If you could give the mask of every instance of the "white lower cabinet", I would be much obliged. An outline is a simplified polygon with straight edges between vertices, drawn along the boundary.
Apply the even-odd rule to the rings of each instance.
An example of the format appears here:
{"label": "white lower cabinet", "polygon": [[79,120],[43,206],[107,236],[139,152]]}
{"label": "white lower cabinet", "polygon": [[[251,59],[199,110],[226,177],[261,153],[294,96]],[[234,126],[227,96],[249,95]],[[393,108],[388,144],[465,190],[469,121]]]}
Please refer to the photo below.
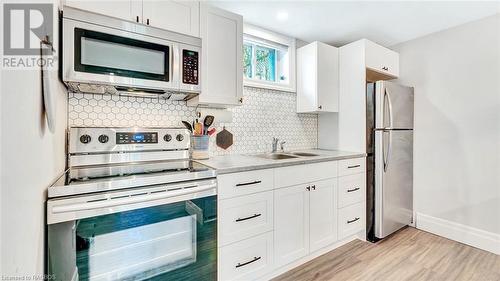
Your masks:
{"label": "white lower cabinet", "polygon": [[355,234],[364,229],[365,225],[365,214],[366,210],[364,202],[361,202],[341,209],[340,208],[338,218],[339,218],[338,227],[339,238],[342,239]]}
{"label": "white lower cabinet", "polygon": [[331,244],[337,240],[337,203],[335,199],[337,182],[336,178],[275,190],[275,257],[277,266],[284,265],[307,255],[310,253],[325,247]]}
{"label": "white lower cabinet", "polygon": [[306,188],[306,185],[299,185],[275,190],[274,194],[275,216],[275,229],[274,233],[275,245],[275,260],[276,266],[281,266],[309,254],[309,192]]}
{"label": "white lower cabinet", "polygon": [[273,269],[273,232],[268,232],[221,248],[219,248],[219,280],[225,281],[234,280],[258,280],[259,277],[268,273]]}
{"label": "white lower cabinet", "polygon": [[264,192],[220,201],[219,206],[220,213],[219,218],[220,223],[218,231],[219,233],[219,245],[223,246],[265,232],[273,230],[273,191]]}
{"label": "white lower cabinet", "polygon": [[218,179],[219,204],[218,208],[219,212],[218,222],[219,280],[264,280],[290,269],[299,262],[305,262],[320,254],[332,249],[339,240],[348,241],[354,235],[365,229],[365,174],[364,158],[333,161],[220,175]]}
{"label": "white lower cabinet", "polygon": [[335,199],[335,195],[337,187],[337,178],[316,182],[312,184],[310,194],[310,213],[309,211],[310,219],[309,227],[310,237],[310,251],[313,252],[331,244],[337,240],[337,203]]}

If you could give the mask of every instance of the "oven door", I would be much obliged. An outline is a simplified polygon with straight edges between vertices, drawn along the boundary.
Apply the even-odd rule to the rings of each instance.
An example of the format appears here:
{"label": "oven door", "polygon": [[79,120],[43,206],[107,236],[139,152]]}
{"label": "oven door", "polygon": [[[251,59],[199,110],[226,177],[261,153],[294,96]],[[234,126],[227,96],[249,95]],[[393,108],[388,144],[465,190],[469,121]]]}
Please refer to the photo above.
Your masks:
{"label": "oven door", "polygon": [[217,231],[216,180],[194,182],[135,189],[94,195],[49,200],[47,204],[48,236],[48,272],[54,280],[217,280]]}
{"label": "oven door", "polygon": [[63,82],[78,82],[82,83],[111,85],[126,88],[148,89],[162,91],[179,89],[179,55],[178,44],[157,37],[147,36],[133,32],[133,24],[128,31],[125,27],[121,30],[65,18],[63,18]]}

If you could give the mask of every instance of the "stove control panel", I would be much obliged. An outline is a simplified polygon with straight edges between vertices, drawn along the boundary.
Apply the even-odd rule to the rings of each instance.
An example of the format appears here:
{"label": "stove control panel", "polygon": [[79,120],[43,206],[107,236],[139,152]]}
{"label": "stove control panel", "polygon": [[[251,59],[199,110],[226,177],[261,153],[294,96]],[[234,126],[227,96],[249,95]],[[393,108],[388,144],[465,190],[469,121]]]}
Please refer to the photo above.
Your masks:
{"label": "stove control panel", "polygon": [[145,143],[158,143],[158,133],[156,132],[136,132],[132,133],[124,132],[117,132],[116,135],[116,143],[119,144],[124,144]]}
{"label": "stove control panel", "polygon": [[69,154],[90,153],[132,152],[156,150],[187,150],[190,146],[190,132],[184,128],[103,128],[81,127],[70,128],[69,137]]}

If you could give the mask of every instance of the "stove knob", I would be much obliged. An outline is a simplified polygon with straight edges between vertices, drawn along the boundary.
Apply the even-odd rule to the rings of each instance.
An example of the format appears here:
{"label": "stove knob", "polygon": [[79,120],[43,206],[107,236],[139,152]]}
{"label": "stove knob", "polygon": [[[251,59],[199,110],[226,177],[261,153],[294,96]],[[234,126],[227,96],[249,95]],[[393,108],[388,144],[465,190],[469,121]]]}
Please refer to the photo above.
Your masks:
{"label": "stove knob", "polygon": [[106,135],[103,134],[99,136],[98,139],[100,143],[107,143],[109,141],[109,137]]}
{"label": "stove knob", "polygon": [[167,135],[164,135],[163,139],[165,140],[163,141],[170,142],[172,140],[172,136],[170,134],[166,134]]}
{"label": "stove knob", "polygon": [[176,137],[177,141],[183,141],[184,137],[182,134],[178,134]]}
{"label": "stove knob", "polygon": [[86,144],[90,143],[91,139],[91,136],[90,136],[86,134],[82,135],[80,138],[80,142],[84,144]]}

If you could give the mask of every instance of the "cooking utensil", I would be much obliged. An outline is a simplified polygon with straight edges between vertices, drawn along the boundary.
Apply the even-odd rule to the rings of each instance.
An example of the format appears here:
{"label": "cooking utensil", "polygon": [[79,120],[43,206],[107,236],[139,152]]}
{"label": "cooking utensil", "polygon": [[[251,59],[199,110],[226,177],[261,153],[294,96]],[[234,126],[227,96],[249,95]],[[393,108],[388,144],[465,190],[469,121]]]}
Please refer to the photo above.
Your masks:
{"label": "cooking utensil", "polygon": [[193,128],[189,122],[185,121],[181,121],[184,126],[192,133],[193,133]]}
{"label": "cooking utensil", "polygon": [[195,124],[194,130],[194,134],[197,135],[203,135],[203,125],[201,123],[197,122]]}
{"label": "cooking utensil", "polygon": [[216,130],[217,129],[213,128],[209,130],[208,130],[207,134],[210,136],[214,134],[216,131]]}
{"label": "cooking utensil", "polygon": [[204,127],[204,134],[207,134],[207,132],[210,126],[213,124],[214,120],[214,116],[210,115],[206,115],[208,116],[205,116],[203,123]]}

